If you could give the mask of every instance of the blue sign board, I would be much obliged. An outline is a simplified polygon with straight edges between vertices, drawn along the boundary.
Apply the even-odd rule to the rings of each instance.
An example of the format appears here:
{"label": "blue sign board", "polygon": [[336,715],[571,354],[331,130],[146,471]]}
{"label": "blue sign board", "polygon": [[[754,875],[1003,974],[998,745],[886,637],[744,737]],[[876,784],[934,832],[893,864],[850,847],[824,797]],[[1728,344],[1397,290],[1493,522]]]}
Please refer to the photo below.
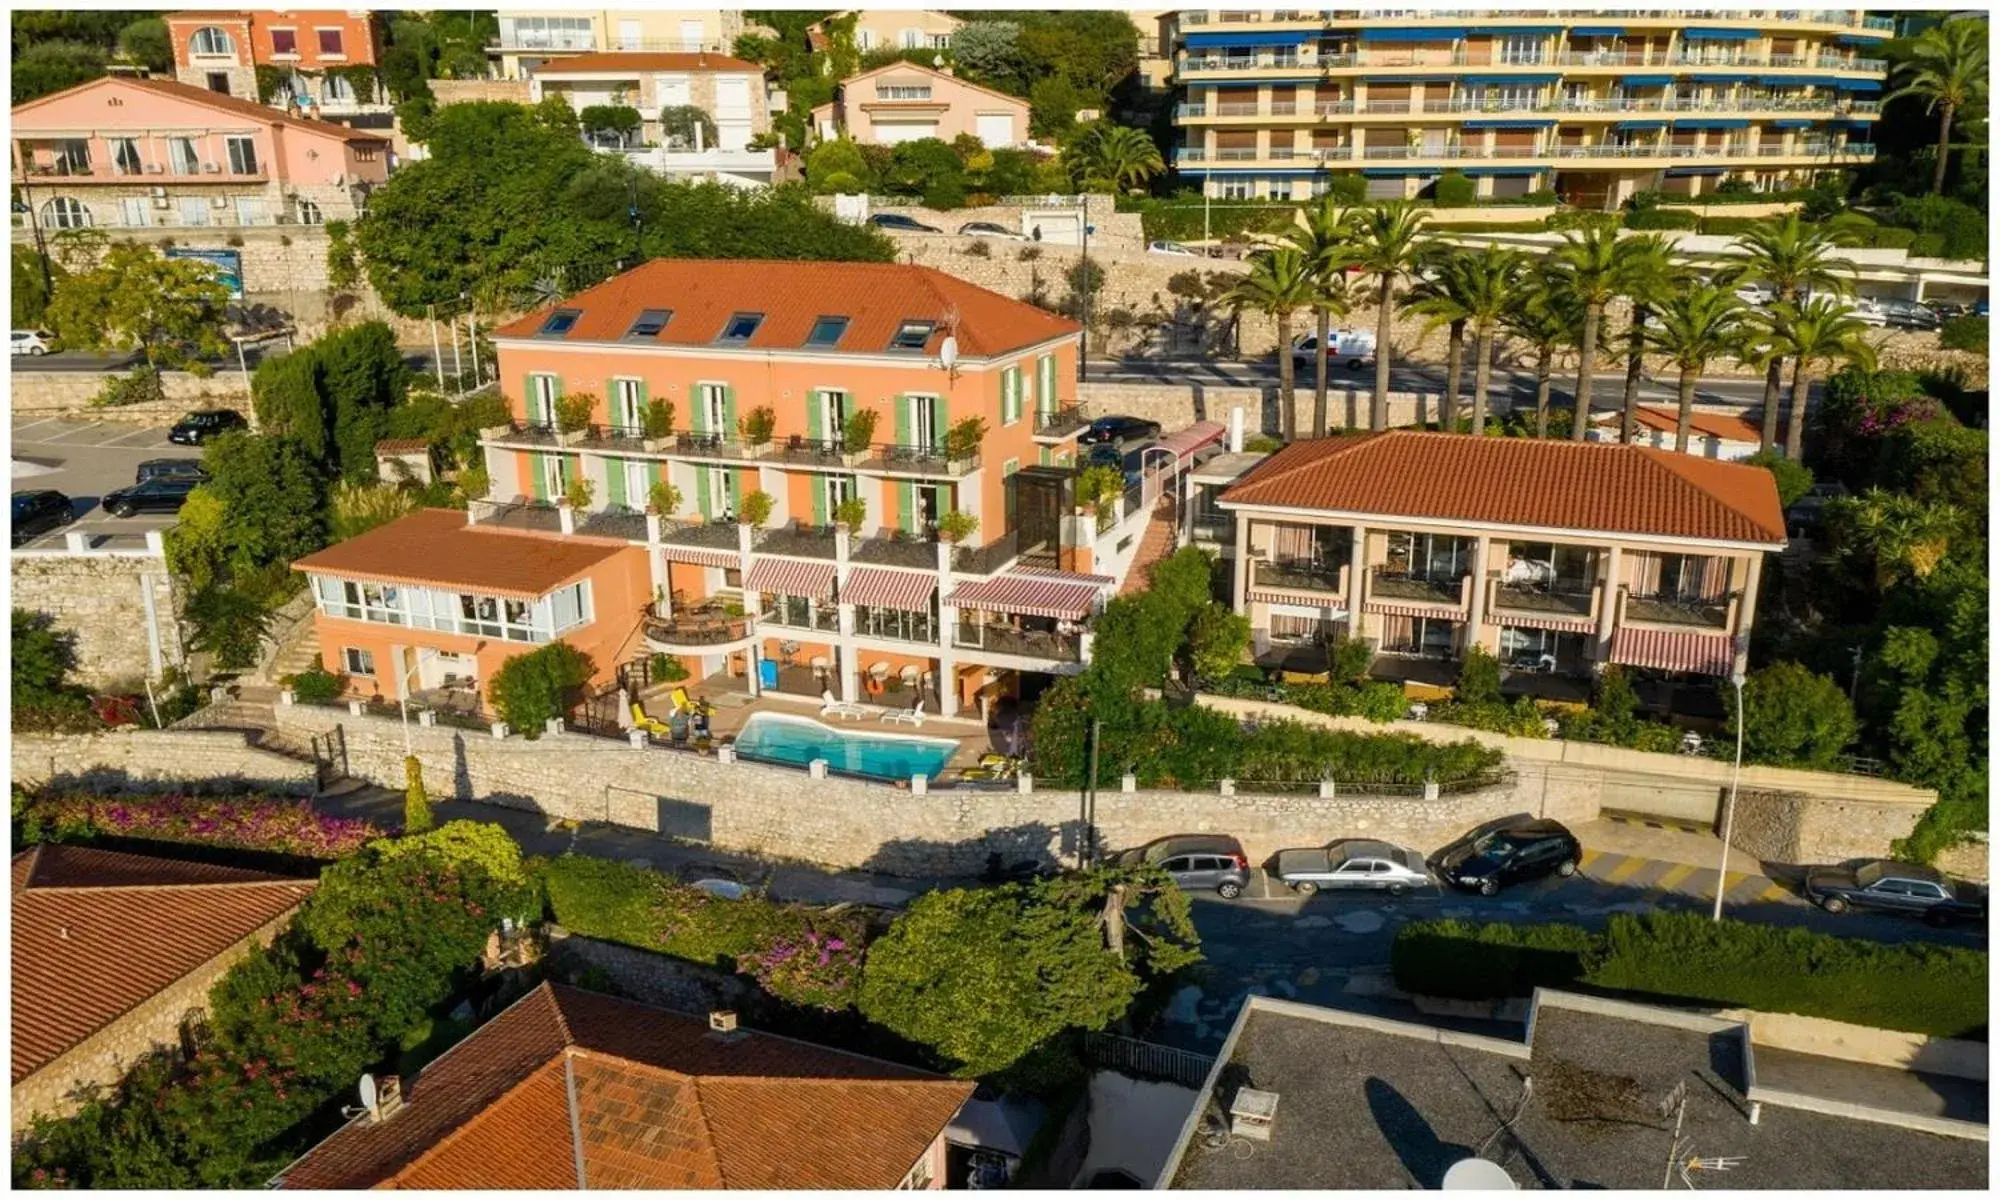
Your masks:
{"label": "blue sign board", "polygon": [[166,256],[170,259],[181,259],[205,262],[214,270],[219,281],[227,287],[232,299],[244,299],[241,252],[234,249],[206,249],[173,247],[166,250]]}

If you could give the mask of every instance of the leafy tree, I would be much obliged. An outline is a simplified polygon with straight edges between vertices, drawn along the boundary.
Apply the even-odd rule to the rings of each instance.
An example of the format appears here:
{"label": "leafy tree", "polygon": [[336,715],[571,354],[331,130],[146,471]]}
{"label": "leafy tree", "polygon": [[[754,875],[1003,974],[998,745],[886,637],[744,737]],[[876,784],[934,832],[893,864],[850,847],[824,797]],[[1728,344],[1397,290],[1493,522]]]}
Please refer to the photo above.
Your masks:
{"label": "leafy tree", "polygon": [[1318,288],[1313,267],[1299,249],[1287,247],[1262,250],[1251,257],[1249,270],[1230,291],[1227,302],[1238,311],[1251,310],[1269,317],[1275,322],[1279,349],[1279,392],[1283,435],[1288,441],[1297,438],[1291,324],[1296,312],[1313,304]]}
{"label": "leafy tree", "polygon": [[1063,76],[1049,76],[1036,79],[1029,88],[1031,132],[1040,136],[1060,138],[1067,136],[1075,126],[1077,112],[1096,106],[1099,96]]}
{"label": "leafy tree", "polygon": [[81,713],[85,702],[84,691],[68,680],[78,663],[74,634],[56,630],[52,616],[16,607],[12,614],[12,701],[15,724],[38,723],[53,715]]}
{"label": "leafy tree", "polygon": [[1248,619],[1225,604],[1211,602],[1199,610],[1188,626],[1187,637],[1189,656],[1196,677],[1211,679],[1221,678],[1240,663],[1251,642],[1251,631]]}
{"label": "leafy tree", "polygon": [[548,720],[566,715],[580,699],[581,690],[595,673],[591,660],[566,642],[558,641],[510,659],[495,674],[490,691],[495,706],[510,727],[531,740],[540,737]]}
{"label": "leafy tree", "polygon": [[150,365],[177,365],[199,357],[221,354],[230,345],[222,333],[229,293],[204,263],[166,259],[152,246],[122,242],[111,247],[98,267],[61,279],[48,305],[47,318],[53,330],[66,345],[81,348],[141,349]]}
{"label": "leafy tree", "polygon": [[[1743,687],[1743,750],[1746,761],[1821,769],[1831,766],[1855,736],[1857,725],[1853,707],[1844,691],[1834,680],[1791,662],[1781,662],[1750,673]],[[1737,717],[1735,691],[1726,685],[1720,689],[1729,721],[1728,728],[1733,731]]]}
{"label": "leafy tree", "polygon": [[624,146],[639,130],[642,123],[639,111],[628,105],[591,105],[583,108],[578,115],[580,126],[585,135],[595,140],[608,133],[615,145]]}
{"label": "leafy tree", "polygon": [[60,265],[44,257],[31,246],[16,242],[11,249],[11,301],[12,329],[36,329],[44,324],[52,291],[44,281],[44,269],[48,271],[51,280],[60,280],[66,273]]}
{"label": "leafy tree", "polygon": [[19,105],[39,97],[64,90],[103,76],[108,58],[106,51],[98,46],[72,41],[47,41],[35,43],[24,51],[17,50],[12,62],[11,93],[13,104]]}
{"label": "leafy tree", "polygon": [[1024,59],[1019,45],[1020,25],[1014,21],[995,19],[968,22],[953,33],[951,41],[952,56],[959,73],[970,81],[1018,95],[1021,89]]}
{"label": "leafy tree", "polygon": [[195,491],[215,497],[226,515],[218,535],[222,557],[232,574],[242,575],[273,566],[282,567],[326,545],[326,510],[324,486],[314,464],[292,439],[232,433],[207,445],[203,464],[211,479]]}
{"label": "leafy tree", "polygon": [[1645,341],[1652,311],[1663,301],[1675,295],[1688,282],[1689,270],[1675,262],[1671,244],[1656,233],[1624,239],[1619,246],[1623,259],[1623,290],[1631,305],[1626,348],[1627,362],[1619,441],[1630,444],[1637,435],[1638,394],[1643,370]]}
{"label": "leafy tree", "polygon": [[1885,593],[1903,579],[1925,579],[1942,563],[1956,539],[1967,530],[1967,515],[1951,505],[1873,488],[1861,496],[1830,501],[1826,518],[1838,555],[1863,558],[1872,563],[1876,589]]}
{"label": "leafy tree", "polygon": [[1466,296],[1468,290],[1463,255],[1457,248],[1440,244],[1427,247],[1427,267],[1423,269],[1406,297],[1405,309],[1426,317],[1423,337],[1441,327],[1448,329],[1444,390],[1440,407],[1440,425],[1447,431],[1454,430],[1463,376],[1464,332],[1470,317]]}
{"label": "leafy tree", "polygon": [[1290,229],[1286,234],[1307,260],[1315,282],[1313,309],[1315,325],[1313,437],[1325,437],[1328,425],[1328,370],[1331,318],[1346,315],[1350,304],[1343,257],[1347,248],[1346,202],[1330,192],[1313,208],[1306,211],[1304,227]]}
{"label": "leafy tree", "polygon": [[212,586],[190,597],[183,615],[191,630],[189,644],[193,649],[213,655],[217,668],[225,671],[243,670],[256,665],[270,619],[268,610],[257,598],[233,587]]}
{"label": "leafy tree", "polygon": [[119,50],[126,57],[156,74],[170,73],[174,66],[172,43],[165,21],[157,17],[147,17],[133,21],[122,28],[118,35]]}
{"label": "leafy tree", "polygon": [[1460,705],[1492,704],[1501,702],[1501,675],[1499,661],[1482,646],[1475,645],[1468,648],[1462,657],[1453,699]]}
{"label": "leafy tree", "polygon": [[1408,205],[1383,203],[1352,210],[1349,217],[1348,251],[1341,260],[1341,267],[1353,269],[1374,285],[1378,315],[1376,345],[1376,372],[1370,414],[1370,429],[1378,432],[1387,427],[1389,378],[1393,355],[1391,343],[1397,288],[1414,274],[1423,257],[1422,226],[1429,214]]}
{"label": "leafy tree", "polygon": [[1865,339],[1868,327],[1852,316],[1852,310],[1827,297],[1817,296],[1802,304],[1776,303],[1761,315],[1760,329],[1779,350],[1793,360],[1792,397],[1785,438],[1786,456],[1799,459],[1803,448],[1803,432],[1813,372],[1817,366],[1838,360],[1852,361],[1872,370],[1875,359],[1874,351]]}
{"label": "leafy tree", "polygon": [[1801,463],[1784,457],[1775,451],[1767,449],[1744,460],[1744,464],[1765,467],[1774,477],[1779,496],[1781,509],[1788,510],[1811,490],[1814,483],[1814,473]]}
{"label": "leafy tree", "polygon": [[1943,193],[1948,166],[1953,121],[1960,112],[1978,112],[1988,95],[1988,22],[1981,20],[1952,18],[1919,33],[1908,58],[1897,66],[1896,74],[1900,85],[1886,99],[1912,96],[1925,101],[1927,110],[1938,115],[1938,131],[1932,183],[1932,193]]}
{"label": "leafy tree", "polygon": [[1669,358],[1679,371],[1676,452],[1686,453],[1690,438],[1696,380],[1710,361],[1731,351],[1738,344],[1742,307],[1732,291],[1711,284],[1690,284],[1673,293],[1659,309],[1657,326],[1645,332],[1647,346]]}
{"label": "leafy tree", "polygon": [[1534,351],[1536,385],[1534,437],[1547,438],[1553,372],[1556,358],[1564,349],[1579,344],[1582,327],[1582,305],[1553,272],[1544,267],[1529,273],[1524,279],[1520,299],[1503,320],[1508,332]]}
{"label": "leafy tree", "polygon": [[350,482],[371,482],[377,474],[374,446],[387,433],[390,412],[402,404],[408,395],[409,373],[386,323],[374,321],[338,330],[293,353],[262,361],[252,379],[252,393],[262,428],[296,442],[309,457]]}

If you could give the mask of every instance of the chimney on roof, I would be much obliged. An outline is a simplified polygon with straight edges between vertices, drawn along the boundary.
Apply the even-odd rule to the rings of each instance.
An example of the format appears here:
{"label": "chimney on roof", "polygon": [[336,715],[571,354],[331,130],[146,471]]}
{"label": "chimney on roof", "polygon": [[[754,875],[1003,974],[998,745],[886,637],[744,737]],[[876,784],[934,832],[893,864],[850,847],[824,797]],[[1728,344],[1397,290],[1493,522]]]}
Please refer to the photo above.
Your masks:
{"label": "chimney on roof", "polygon": [[738,1027],[738,1018],[735,1010],[712,1010],[709,1014],[709,1025],[712,1032],[726,1035],[736,1032]]}
{"label": "chimney on roof", "polygon": [[364,1115],[369,1124],[379,1124],[400,1111],[402,1104],[399,1076],[383,1076],[378,1079],[371,1074],[364,1074],[359,1083],[360,1109],[345,1109],[344,1116]]}

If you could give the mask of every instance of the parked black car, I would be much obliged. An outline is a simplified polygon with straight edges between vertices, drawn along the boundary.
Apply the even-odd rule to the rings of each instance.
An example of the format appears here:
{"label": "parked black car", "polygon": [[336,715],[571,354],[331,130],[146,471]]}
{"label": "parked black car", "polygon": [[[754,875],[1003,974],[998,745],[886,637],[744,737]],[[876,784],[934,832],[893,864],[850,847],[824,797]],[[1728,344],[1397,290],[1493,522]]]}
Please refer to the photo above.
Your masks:
{"label": "parked black car", "polygon": [[1565,826],[1551,819],[1513,818],[1481,826],[1434,854],[1428,861],[1439,879],[1459,888],[1491,896],[1509,884],[1541,878],[1552,873],[1566,877],[1575,874],[1583,852],[1579,842]]}
{"label": "parked black car", "polygon": [[1121,444],[1131,441],[1158,438],[1162,431],[1161,423],[1123,415],[1114,415],[1096,419],[1077,437],[1080,445]]}
{"label": "parked black car", "polygon": [[177,513],[200,480],[184,477],[155,479],[109,493],[102,498],[103,507],[117,517],[131,517],[140,513]]}
{"label": "parked black car", "polygon": [[1914,301],[1899,299],[1885,299],[1878,302],[1887,327],[1920,330],[1936,330],[1942,325],[1942,318],[1932,308]]}
{"label": "parked black car", "polygon": [[238,411],[227,409],[193,411],[184,417],[169,430],[168,439],[172,443],[197,447],[220,434],[249,428],[246,420]]}
{"label": "parked black car", "polygon": [[876,213],[869,216],[869,222],[879,228],[903,232],[943,233],[941,229],[920,222],[906,215],[898,213]]}
{"label": "parked black car", "polygon": [[1967,315],[1971,310],[1969,305],[1959,301],[1937,300],[1921,302],[1939,317],[1941,321]]}
{"label": "parked black car", "polygon": [[1113,861],[1122,867],[1144,863],[1160,866],[1185,890],[1213,890],[1225,899],[1235,899],[1250,881],[1249,861],[1241,843],[1231,835],[1171,835],[1116,855]]}
{"label": "parked black car", "polygon": [[49,531],[68,525],[76,518],[71,498],[61,492],[45,489],[13,492],[12,499],[11,545],[18,547]]}
{"label": "parked black car", "polygon": [[1805,895],[1829,913],[1839,914],[1853,909],[1916,916],[1935,926],[1960,921],[1976,921],[1985,915],[1985,905],[1978,900],[1959,896],[1945,876],[1928,866],[1877,859],[1854,867],[1825,866],[1808,869],[1804,883]]}
{"label": "parked black car", "polygon": [[198,482],[206,482],[209,477],[199,459],[156,459],[140,462],[135,473],[135,483],[142,484],[154,479],[193,479]]}

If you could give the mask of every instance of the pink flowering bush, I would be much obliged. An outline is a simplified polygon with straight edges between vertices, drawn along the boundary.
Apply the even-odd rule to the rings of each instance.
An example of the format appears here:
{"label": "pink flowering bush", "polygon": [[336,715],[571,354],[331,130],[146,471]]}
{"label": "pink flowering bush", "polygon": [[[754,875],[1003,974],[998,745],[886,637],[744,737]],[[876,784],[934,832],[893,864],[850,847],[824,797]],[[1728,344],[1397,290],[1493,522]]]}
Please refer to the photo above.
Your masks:
{"label": "pink flowering bush", "polygon": [[385,835],[382,829],[365,820],[318,814],[307,801],[261,795],[212,797],[175,794],[153,796],[109,797],[77,792],[33,798],[17,804],[16,817],[23,822],[31,839],[42,837],[61,839],[116,836],[285,853],[314,858],[340,858]]}
{"label": "pink flowering bush", "polygon": [[770,994],[798,1005],[836,1011],[852,1007],[862,972],[864,956],[863,932],[858,921],[818,916],[806,916],[797,931],[772,933],[761,938],[757,948],[737,958],[738,971],[755,979]]}

